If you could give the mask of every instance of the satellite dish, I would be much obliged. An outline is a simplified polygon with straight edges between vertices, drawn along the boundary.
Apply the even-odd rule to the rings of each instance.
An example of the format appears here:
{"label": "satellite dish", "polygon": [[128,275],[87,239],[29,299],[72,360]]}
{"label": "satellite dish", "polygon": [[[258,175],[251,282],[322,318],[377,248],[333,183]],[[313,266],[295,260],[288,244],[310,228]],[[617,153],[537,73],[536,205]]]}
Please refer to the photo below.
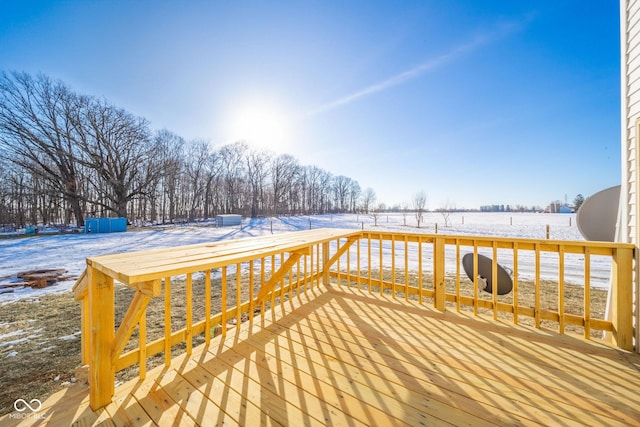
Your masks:
{"label": "satellite dish", "polygon": [[577,213],[576,220],[578,229],[585,239],[589,241],[600,241],[615,242],[615,235],[621,186],[619,185],[602,190],[587,198],[580,207]]}
{"label": "satellite dish", "polygon": [[[493,281],[492,259],[478,253],[478,265],[477,274],[479,277],[479,288],[489,293],[492,293],[494,280]],[[497,295],[504,295],[512,291],[513,283],[510,274],[499,263],[497,266]],[[471,280],[474,281],[474,270],[473,253],[468,253],[463,256],[462,261],[463,267],[466,273]]]}

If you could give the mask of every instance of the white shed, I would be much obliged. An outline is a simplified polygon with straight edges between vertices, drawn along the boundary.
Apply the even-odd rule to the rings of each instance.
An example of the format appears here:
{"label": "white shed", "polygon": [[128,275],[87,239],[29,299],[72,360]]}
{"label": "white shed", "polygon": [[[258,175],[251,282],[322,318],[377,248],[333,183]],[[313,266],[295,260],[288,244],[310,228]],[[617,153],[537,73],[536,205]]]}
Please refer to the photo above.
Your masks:
{"label": "white shed", "polygon": [[241,215],[233,214],[225,214],[221,215],[216,215],[216,223],[217,227],[234,226],[241,225],[241,221],[242,219]]}

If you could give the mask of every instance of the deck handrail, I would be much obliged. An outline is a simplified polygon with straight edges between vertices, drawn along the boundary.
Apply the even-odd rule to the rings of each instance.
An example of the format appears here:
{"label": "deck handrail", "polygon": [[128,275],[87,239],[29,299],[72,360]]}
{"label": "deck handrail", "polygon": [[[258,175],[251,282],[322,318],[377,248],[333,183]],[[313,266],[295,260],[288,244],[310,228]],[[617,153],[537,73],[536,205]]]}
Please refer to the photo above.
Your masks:
{"label": "deck handrail", "polygon": [[[148,357],[164,352],[165,366],[171,365],[173,346],[183,343],[187,355],[191,354],[194,337],[201,336],[208,345],[217,325],[224,336],[227,332],[227,322],[232,318],[238,325],[244,317],[254,323],[254,313],[259,309],[262,325],[267,311],[304,292],[316,289],[334,279],[342,286],[354,286],[369,292],[387,293],[392,297],[414,298],[421,305],[427,297],[436,309],[445,311],[447,303],[454,304],[456,311],[468,305],[476,315],[482,310],[492,311],[495,320],[499,313],[511,313],[516,324],[523,315],[533,318],[537,328],[544,321],[557,322],[561,334],[566,324],[584,327],[585,338],[590,339],[592,329],[607,332],[613,345],[626,350],[633,350],[633,305],[632,278],[634,245],[596,242],[559,241],[497,237],[324,229],[271,236],[105,256],[87,259],[87,268],[74,287],[75,298],[82,303],[82,362],[89,366],[90,403],[94,410],[109,404],[114,392],[115,372],[137,364],[140,378],[144,379]],[[489,299],[481,297],[474,282],[472,296],[460,294],[465,280],[460,271],[460,254],[464,246],[477,253],[487,249],[497,266],[505,252],[513,252],[515,286],[512,301],[502,302],[494,292]],[[591,255],[610,257],[612,261],[612,299],[610,320],[591,317],[589,292],[591,279],[590,261]],[[584,258],[584,309],[582,315],[566,313],[562,299],[565,276],[563,261],[568,254],[578,254]],[[546,309],[540,305],[541,256],[544,252],[558,254],[559,263],[558,290],[559,308],[555,311]],[[527,307],[518,300],[519,259],[525,251],[531,252],[534,259],[535,305]],[[163,299],[164,320],[160,338],[147,342],[147,309],[153,299]],[[135,291],[127,311],[117,324],[115,315],[115,280]],[[174,330],[171,302],[176,286],[184,289],[184,327]],[[194,286],[204,291],[204,313],[194,320],[194,306],[203,303],[193,296]],[[212,314],[212,291],[220,284],[221,310]],[[453,293],[446,290],[452,282],[456,285]],[[137,340],[131,339],[137,326]],[[203,278],[193,278],[203,272]]]}

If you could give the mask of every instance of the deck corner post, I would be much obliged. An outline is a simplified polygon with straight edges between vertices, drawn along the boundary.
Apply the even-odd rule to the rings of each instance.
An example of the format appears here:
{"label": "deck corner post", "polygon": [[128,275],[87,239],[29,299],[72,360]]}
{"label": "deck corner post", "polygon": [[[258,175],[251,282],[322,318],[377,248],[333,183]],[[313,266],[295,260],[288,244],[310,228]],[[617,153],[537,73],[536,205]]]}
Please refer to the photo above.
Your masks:
{"label": "deck corner post", "polygon": [[114,338],[115,319],[114,294],[114,279],[88,265],[89,291],[89,365],[89,378],[90,406],[94,411],[111,403],[114,392],[115,371],[112,359],[112,346]]}
{"label": "deck corner post", "polygon": [[612,273],[610,314],[613,327],[612,339],[615,346],[624,350],[633,351],[633,248],[615,248],[612,260]]}
{"label": "deck corner post", "polygon": [[434,308],[441,311],[445,311],[445,242],[443,237],[436,237],[434,240]]}

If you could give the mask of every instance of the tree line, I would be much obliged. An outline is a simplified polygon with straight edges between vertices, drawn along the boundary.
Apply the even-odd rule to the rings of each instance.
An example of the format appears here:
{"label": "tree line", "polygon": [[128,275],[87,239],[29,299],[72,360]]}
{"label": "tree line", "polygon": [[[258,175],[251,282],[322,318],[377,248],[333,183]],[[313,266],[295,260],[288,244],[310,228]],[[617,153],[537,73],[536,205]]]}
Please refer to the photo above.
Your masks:
{"label": "tree line", "polygon": [[83,227],[86,216],[125,217],[130,221],[134,220],[161,223],[209,218],[222,213],[233,213],[254,217],[263,216],[369,211],[375,202],[375,191],[369,187],[363,191],[357,181],[342,175],[336,176],[316,166],[303,166],[292,156],[253,148],[243,142],[214,147],[205,140],[187,140],[168,130],[152,131],[148,121],[97,97],[79,94],[63,83],[43,75],[1,72],[0,77],[0,224],[75,224]]}

